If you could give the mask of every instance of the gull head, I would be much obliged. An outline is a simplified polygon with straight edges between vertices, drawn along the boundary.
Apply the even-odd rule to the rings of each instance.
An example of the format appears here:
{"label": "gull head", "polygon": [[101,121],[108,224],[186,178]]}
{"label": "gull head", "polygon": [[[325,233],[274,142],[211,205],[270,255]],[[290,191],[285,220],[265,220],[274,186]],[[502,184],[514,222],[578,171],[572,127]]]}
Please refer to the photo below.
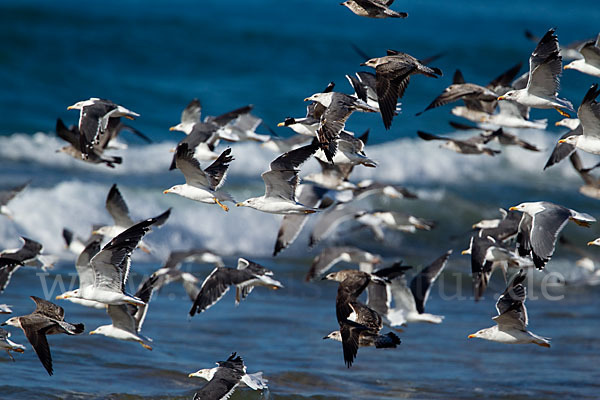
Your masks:
{"label": "gull head", "polygon": [[588,246],[594,245],[596,246],[600,246],[600,238],[598,238],[594,240],[587,243]]}
{"label": "gull head", "polygon": [[69,291],[55,297],[57,298],[54,299],[59,300],[63,299],[62,300],[70,298],[81,298],[81,294],[80,289],[74,289],[76,290]]}
{"label": "gull head", "polygon": [[102,226],[92,232],[93,235],[97,235],[110,236],[111,231],[110,226]]}
{"label": "gull head", "polygon": [[181,193],[182,187],[182,185],[175,185],[170,188],[163,191],[163,195],[164,194],[172,193],[177,194]]}
{"label": "gull head", "polygon": [[85,101],[80,101],[72,105],[67,107],[67,110],[80,110],[84,107],[85,103],[89,100],[83,100]]}
{"label": "gull head", "polygon": [[326,93],[316,93],[304,99],[304,101],[312,101],[317,102],[321,104],[325,107],[329,107],[330,103],[331,104],[333,92],[330,92]]}
{"label": "gull head", "polygon": [[473,334],[469,334],[467,338],[471,339],[472,338],[477,338],[491,340],[494,336],[496,331],[494,328],[496,327],[491,327],[493,328],[487,328],[480,330]]}
{"label": "gull head", "polygon": [[169,131],[185,131],[185,129],[182,123],[179,123],[179,124],[172,126],[169,129]]}
{"label": "gull head", "polygon": [[565,118],[561,120],[560,120],[555,123],[555,126],[560,126],[565,127],[571,130],[575,129],[579,126],[579,122],[580,123],[578,118]]}
{"label": "gull head", "polygon": [[295,124],[296,122],[295,118],[290,117],[286,117],[284,121],[277,124],[278,127],[289,126]]}
{"label": "gull head", "polygon": [[100,326],[94,330],[90,331],[89,334],[92,335],[107,335],[107,332],[111,326],[109,325],[103,325],[105,326]]}
{"label": "gull head", "polygon": [[372,58],[361,64],[359,65],[364,66],[375,68],[379,65],[380,65],[385,62],[380,58]]}
{"label": "gull head", "polygon": [[236,203],[236,207],[253,207],[255,203],[255,199],[253,198],[252,198],[245,200],[246,201]]}
{"label": "gull head", "polygon": [[510,211],[518,211],[525,212],[527,208],[528,204],[529,203],[521,203],[521,204],[514,206],[510,207],[509,210]]}
{"label": "gull head", "polygon": [[578,140],[580,136],[581,135],[572,135],[560,140],[557,142],[561,144],[563,143],[572,144],[570,145],[576,146]]}
{"label": "gull head", "polygon": [[335,340],[341,342],[342,340],[341,333],[338,329],[338,331],[334,331],[323,337],[324,341],[326,339],[330,339]]}
{"label": "gull head", "polygon": [[201,378],[207,380],[211,380],[212,378],[212,370],[210,369],[201,369],[197,371],[188,375],[188,377],[196,377]]}
{"label": "gull head", "polygon": [[505,93],[505,94],[498,97],[497,100],[516,100],[517,97],[519,92],[516,90],[512,90]]}
{"label": "gull head", "polygon": [[1,326],[5,326],[5,325],[21,328],[21,324],[19,318],[20,317],[12,317],[0,325]]}

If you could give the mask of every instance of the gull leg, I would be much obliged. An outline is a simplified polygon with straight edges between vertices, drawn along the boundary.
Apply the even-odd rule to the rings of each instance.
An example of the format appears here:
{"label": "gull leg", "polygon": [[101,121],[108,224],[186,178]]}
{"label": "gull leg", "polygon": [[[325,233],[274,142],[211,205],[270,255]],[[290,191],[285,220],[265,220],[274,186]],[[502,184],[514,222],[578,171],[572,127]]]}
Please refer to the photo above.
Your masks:
{"label": "gull leg", "polygon": [[6,351],[9,356],[14,363],[15,361],[15,360],[8,349],[6,349]]}
{"label": "gull leg", "polygon": [[550,348],[551,347],[549,343],[543,342],[532,342],[542,347]]}
{"label": "gull leg", "polygon": [[146,349],[151,351],[153,350],[152,347],[146,344],[142,341],[138,342]]}
{"label": "gull leg", "polygon": [[557,107],[554,107],[556,111],[564,117],[566,118],[570,118],[571,116],[567,113],[561,109]]}
{"label": "gull leg", "polygon": [[572,218],[571,216],[569,219],[577,224],[577,225],[589,228],[591,226],[590,222],[586,221],[584,221]]}
{"label": "gull leg", "polygon": [[229,208],[225,205],[220,202],[216,197],[215,200],[214,198],[215,202],[215,203],[219,205],[223,210],[227,212],[228,210],[229,212]]}

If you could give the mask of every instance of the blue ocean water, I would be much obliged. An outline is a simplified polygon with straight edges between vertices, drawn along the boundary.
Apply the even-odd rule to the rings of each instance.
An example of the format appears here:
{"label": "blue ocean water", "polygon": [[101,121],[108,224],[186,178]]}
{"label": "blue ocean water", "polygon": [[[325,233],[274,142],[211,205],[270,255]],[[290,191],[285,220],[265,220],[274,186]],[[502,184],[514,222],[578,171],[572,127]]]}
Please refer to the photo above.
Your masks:
{"label": "blue ocean water", "polygon": [[[238,351],[245,359],[249,372],[263,371],[272,389],[263,397],[284,398],[597,398],[599,350],[596,334],[600,296],[595,288],[566,286],[552,289],[564,299],[555,302],[544,296],[528,301],[532,331],[552,338],[552,349],[468,341],[465,336],[492,324],[494,295],[504,290],[502,277],[494,276],[487,298],[476,304],[470,298],[469,258],[458,254],[468,246],[467,230],[477,219],[495,217],[498,209],[529,200],[550,200],[599,217],[597,200],[579,194],[580,178],[565,164],[541,171],[551,148],[562,131],[553,124],[561,117],[552,110],[532,110],[532,118],[548,118],[548,131],[523,131],[519,135],[544,149],[538,154],[507,147],[495,158],[461,156],[415,138],[418,129],[434,133],[449,133],[450,107],[442,107],[415,117],[450,81],[455,68],[460,68],[468,81],[484,84],[520,60],[524,71],[534,44],[523,37],[526,28],[538,35],[555,26],[561,45],[597,35],[600,9],[593,1],[470,2],[466,1],[396,3],[391,8],[409,12],[407,20],[373,20],[357,17],[334,1],[156,1],[52,2],[24,1],[0,3],[0,186],[8,187],[32,178],[31,186],[11,204],[14,220],[0,219],[0,248],[16,247],[22,234],[43,242],[47,252],[61,257],[57,265],[43,281],[33,270],[20,269],[0,299],[21,315],[32,311],[29,295],[47,296],[42,282],[70,281],[74,257],[64,250],[60,231],[66,226],[84,237],[93,223],[111,221],[103,206],[110,184],[118,183],[136,220],[153,216],[170,206],[175,209],[167,225],[147,238],[156,250],[152,256],[134,254],[132,286],[161,265],[169,250],[203,245],[224,254],[229,266],[241,255],[271,267],[287,288],[274,292],[256,289],[245,303],[235,309],[231,293],[207,312],[187,321],[188,303],[180,286],[168,287],[153,298],[143,333],[154,339],[152,353],[136,345],[93,336],[50,338],[56,373],[48,378],[30,347],[13,363],[2,355],[0,367],[7,378],[0,385],[0,398],[190,398],[201,383],[186,375]],[[247,104],[255,104],[254,112],[282,137],[292,133],[275,125],[286,117],[305,114],[304,98],[334,81],[338,91],[351,92],[344,75],[360,70],[363,59],[352,49],[353,44],[372,57],[382,55],[389,47],[423,58],[442,53],[434,64],[445,72],[438,80],[417,76],[411,81],[391,130],[385,131],[378,115],[353,115],[346,126],[357,133],[372,129],[367,154],[379,162],[378,169],[358,168],[352,178],[382,180],[406,185],[420,194],[420,201],[369,199],[365,206],[409,211],[437,222],[435,230],[410,236],[389,232],[384,243],[374,242],[367,233],[344,226],[328,243],[349,243],[377,252],[389,260],[402,258],[411,264],[423,266],[451,247],[455,250],[446,272],[432,293],[427,311],[447,316],[442,325],[411,325],[400,335],[404,343],[396,350],[361,349],[354,367],[345,369],[339,344],[320,339],[337,326],[334,313],[335,284],[303,282],[304,273],[321,247],[307,251],[307,232],[277,258],[270,257],[281,217],[233,208],[227,215],[217,208],[161,194],[163,190],[184,180],[178,172],[167,172],[173,146],[182,137],[167,130],[178,121],[182,108],[195,96],[202,101],[204,115],[216,115]],[[54,151],[63,145],[53,132],[56,118],[75,124],[79,115],[65,107],[88,97],[107,97],[141,114],[132,124],[156,142],[148,146],[133,136],[124,136],[130,147],[119,153],[126,161],[115,169],[87,165]],[[233,144],[234,161],[226,187],[238,200],[264,190],[259,176],[276,154],[251,143]],[[560,94],[578,105],[589,86],[598,80],[574,71],[564,71]],[[86,332],[109,321],[103,312],[63,303],[69,320],[86,323]],[[548,270],[571,275],[578,256],[559,246]],[[600,235],[600,229],[569,226],[564,231],[573,242],[584,243]],[[202,279],[212,266],[184,266]],[[544,274],[535,275],[529,294],[539,293]],[[239,389],[232,398],[260,398],[261,394]],[[14,330],[12,340],[26,345],[25,336]],[[317,171],[316,164],[308,163],[302,172]]]}

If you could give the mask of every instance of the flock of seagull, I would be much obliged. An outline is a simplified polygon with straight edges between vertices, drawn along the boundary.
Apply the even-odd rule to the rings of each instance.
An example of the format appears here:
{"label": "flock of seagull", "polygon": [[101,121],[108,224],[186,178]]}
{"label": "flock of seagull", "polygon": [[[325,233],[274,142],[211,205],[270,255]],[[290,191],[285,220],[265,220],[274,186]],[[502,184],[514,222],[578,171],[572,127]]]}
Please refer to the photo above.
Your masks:
{"label": "flock of seagull", "polygon": [[[292,129],[296,134],[287,139],[255,133],[262,120],[251,114],[252,106],[243,107],[219,116],[201,117],[202,106],[196,98],[183,110],[180,123],[169,129],[186,134],[173,151],[172,169],[180,170],[186,182],[163,190],[197,202],[218,205],[223,211],[230,211],[226,203],[284,216],[274,245],[274,257],[293,243],[312,214],[318,214],[308,245],[315,246],[347,220],[371,230],[377,240],[384,240],[386,229],[410,233],[435,229],[435,222],[399,211],[358,209],[358,200],[373,195],[416,200],[417,196],[404,187],[373,181],[352,182],[349,177],[356,166],[374,168],[378,165],[364,153],[369,131],[358,137],[345,129],[349,117],[356,111],[379,114],[387,131],[401,111],[399,102],[414,74],[437,79],[443,71],[428,64],[436,59],[422,60],[392,49],[384,56],[367,59],[362,65],[375,69],[346,76],[355,93],[334,92],[334,84],[303,99],[309,103],[305,117],[287,118],[278,125]],[[226,267],[218,254],[202,249],[173,251],[166,263],[141,284],[133,295],[126,291],[132,253],[138,248],[149,253],[153,249],[141,239],[168,221],[170,209],[157,216],[135,223],[116,184],[107,194],[106,207],[115,225],[94,227],[90,237],[82,240],[66,229],[63,233],[68,247],[77,257],[75,263],[80,287],[55,297],[86,307],[105,309],[112,322],[88,333],[134,342],[151,351],[151,340],[141,333],[153,292],[173,282],[181,282],[191,301],[190,317],[208,310],[234,286],[236,304],[247,298],[257,285],[274,290],[284,288],[270,269],[242,257],[235,267]],[[546,128],[547,120],[529,120],[529,108],[555,109],[566,118],[559,123],[571,129],[558,142],[545,168],[568,157],[579,172],[587,175],[586,185],[599,188],[588,173],[594,168],[583,168],[576,150],[600,155],[600,106],[596,100],[600,92],[596,83],[587,91],[573,119],[567,113],[576,111],[570,102],[557,96],[563,55],[553,28],[539,40],[529,59],[529,71],[518,78],[520,63],[485,86],[466,82],[460,71],[455,72],[453,82],[423,112],[461,100],[465,103],[451,112],[474,122],[494,125],[497,129],[487,130],[475,125],[454,123],[455,129],[478,130],[478,135],[464,141],[419,131],[420,139],[445,141],[443,146],[458,153],[496,155],[499,151],[485,146],[491,141],[539,152],[539,148],[502,129],[507,128]],[[325,247],[311,265],[306,281],[322,279],[338,282],[335,306],[338,328],[323,338],[341,342],[343,357],[348,368],[354,363],[359,347],[395,348],[402,342],[397,334],[405,324],[420,322],[442,324],[443,316],[426,313],[424,308],[433,284],[444,269],[453,251],[446,251],[407,282],[406,273],[412,268],[401,263],[380,267],[383,258],[354,246]],[[509,344],[531,343],[550,348],[549,340],[528,331],[525,278],[528,267],[543,270],[552,257],[561,230],[570,220],[585,227],[596,221],[594,217],[556,204],[543,201],[523,203],[502,211],[502,219],[479,221],[463,254],[470,254],[475,300],[482,298],[493,270],[518,269],[497,301],[495,325],[467,336]],[[92,98],[67,107],[80,112],[78,125],[69,127],[57,120],[56,134],[70,144],[59,150],[81,161],[115,167],[123,158],[106,154],[107,150],[124,148],[117,138],[121,131],[130,131],[149,141],[147,137],[121,120],[139,118],[139,114],[109,100]],[[261,176],[265,186],[264,195],[237,202],[223,187],[235,150],[216,151],[220,141],[235,142],[253,140],[280,153]],[[47,334],[77,335],[84,332],[84,325],[66,322],[63,307],[31,295],[36,307],[31,314],[9,318],[3,325],[21,328],[49,375],[54,374]],[[189,375],[210,381],[196,393],[194,399],[227,399],[240,382],[257,391],[268,388],[261,373],[247,374],[242,358],[234,353],[215,368],[200,370]],[[55,262],[36,241],[24,237],[22,248],[0,252],[0,291],[5,289],[16,270],[27,264],[45,268]],[[393,1],[373,0],[350,0],[340,3],[359,16],[375,18],[406,18],[408,14],[388,9]],[[600,36],[579,46],[580,58],[565,66],[600,78]],[[203,281],[179,268],[183,262],[213,263],[215,267]],[[0,192],[0,213],[12,219],[8,204],[28,183]],[[8,353],[25,351],[25,347],[9,340],[10,333],[0,327],[0,347]],[[300,179],[300,166],[315,157],[322,171]],[[359,265],[357,269],[329,270],[341,262]],[[0,305],[0,313],[12,313],[10,306]],[[381,333],[385,325],[394,331]],[[359,300],[366,290],[367,302]],[[211,161],[203,170],[201,163]],[[600,245],[600,239],[588,243]]]}

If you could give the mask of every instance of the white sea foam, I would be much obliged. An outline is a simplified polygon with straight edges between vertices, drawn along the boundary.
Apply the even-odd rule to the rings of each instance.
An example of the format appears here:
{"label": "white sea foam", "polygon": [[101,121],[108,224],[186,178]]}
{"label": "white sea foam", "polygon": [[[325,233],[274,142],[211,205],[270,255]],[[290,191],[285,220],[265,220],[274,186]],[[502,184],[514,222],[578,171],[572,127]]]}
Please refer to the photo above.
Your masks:
{"label": "white sea foam", "polygon": [[[272,251],[281,217],[233,206],[228,214],[216,206],[198,203],[172,195],[161,194],[164,189],[184,181],[179,171],[167,173],[172,154],[168,151],[176,145],[173,141],[140,146],[131,146],[125,150],[113,152],[123,157],[124,163],[113,169],[100,165],[90,165],[54,151],[63,145],[54,135],[39,133],[34,135],[16,134],[0,138],[0,160],[4,165],[26,162],[34,182],[9,205],[14,214],[14,221],[3,220],[0,226],[0,240],[4,247],[19,246],[18,235],[25,235],[42,242],[47,252],[71,258],[65,250],[61,232],[64,226],[86,238],[93,224],[112,222],[104,207],[106,195],[112,182],[127,176],[126,184],[119,185],[136,221],[157,215],[169,207],[173,207],[173,212],[167,224],[148,236],[147,241],[154,247],[158,258],[164,258],[170,249],[204,246],[226,254],[269,255]],[[379,145],[369,145],[365,152],[380,163],[377,168],[356,167],[352,179],[373,179],[415,186],[422,197],[429,201],[445,201],[447,186],[489,181],[508,185],[534,178],[538,184],[556,185],[557,178],[575,188],[579,179],[567,162],[542,173],[549,151],[534,153],[517,148],[502,148],[502,154],[495,157],[461,155],[441,148],[435,143],[406,138]],[[254,143],[232,144],[234,161],[231,165],[228,182],[223,186],[238,200],[261,194],[264,189],[260,176],[277,154]],[[555,138],[538,131],[531,131],[522,136],[543,148],[552,148]],[[304,174],[319,170],[316,161],[309,161],[302,169]],[[76,180],[67,170],[95,171],[93,175],[80,174]],[[47,177],[58,183],[54,186],[44,185]],[[298,240],[306,240],[306,231]]]}

